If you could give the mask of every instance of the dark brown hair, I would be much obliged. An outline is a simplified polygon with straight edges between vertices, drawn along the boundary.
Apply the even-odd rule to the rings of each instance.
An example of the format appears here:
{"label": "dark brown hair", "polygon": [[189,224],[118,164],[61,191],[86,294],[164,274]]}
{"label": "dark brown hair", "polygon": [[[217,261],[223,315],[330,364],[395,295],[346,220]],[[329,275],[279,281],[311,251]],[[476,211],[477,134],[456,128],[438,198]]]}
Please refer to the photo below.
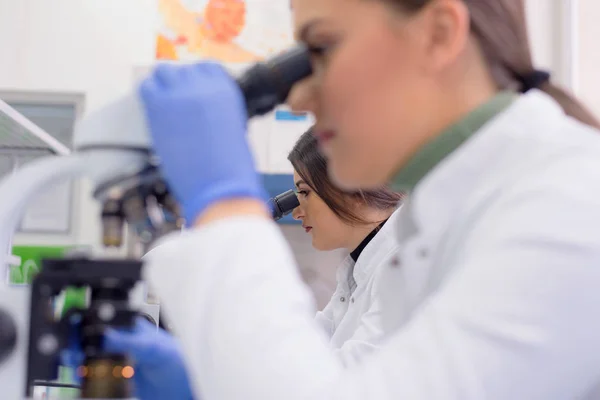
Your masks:
{"label": "dark brown hair", "polygon": [[382,211],[393,210],[399,206],[403,194],[392,191],[385,186],[377,190],[349,192],[344,191],[335,186],[328,176],[327,161],[318,148],[318,143],[311,128],[300,137],[289,154],[288,159],[292,164],[295,170],[300,176],[340,219],[351,225],[365,224],[379,221],[367,221],[357,213],[356,205],[362,203],[367,207]]}
{"label": "dark brown hair", "polygon": [[[499,88],[523,90],[521,79],[532,74],[534,70],[527,31],[526,16],[524,0],[462,0],[468,7],[470,14],[472,35],[476,39],[490,70],[492,76]],[[539,86],[540,90],[544,91],[558,102],[566,114],[586,124],[600,129],[600,124],[595,116],[574,97],[562,88],[549,81]],[[382,0],[408,13],[416,13],[433,1],[431,0]]]}

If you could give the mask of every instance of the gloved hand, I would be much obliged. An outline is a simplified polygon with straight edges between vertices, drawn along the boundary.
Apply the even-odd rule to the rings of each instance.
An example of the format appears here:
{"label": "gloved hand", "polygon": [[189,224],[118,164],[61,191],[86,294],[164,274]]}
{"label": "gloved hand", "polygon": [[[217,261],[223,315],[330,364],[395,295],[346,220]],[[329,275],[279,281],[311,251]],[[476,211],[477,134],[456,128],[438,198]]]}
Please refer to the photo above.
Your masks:
{"label": "gloved hand", "polygon": [[104,343],[106,351],[113,352],[125,353],[131,356],[134,362],[135,373],[133,378],[135,386],[135,396],[141,400],[154,400],[173,399],[190,400],[194,398],[191,387],[178,343],[173,336],[144,319],[139,317],[133,331],[119,330],[107,330]]}
{"label": "gloved hand", "polygon": [[[126,353],[133,359],[135,372],[133,379],[135,387],[135,397],[141,400],[158,400],[167,399],[190,400],[194,398],[180,350],[179,345],[173,336],[142,318],[137,318],[134,330],[107,330],[105,334],[104,349],[109,352]],[[78,345],[79,341],[75,334],[74,328],[69,348],[61,353],[61,360],[63,365],[75,368],[83,364],[84,354]]]}
{"label": "gloved hand", "polygon": [[185,66],[161,65],[140,85],[140,92],[155,151],[160,158],[162,172],[175,196],[181,205],[188,225],[192,225],[198,216],[210,205],[221,200],[248,197],[263,200],[267,199],[259,177],[255,169],[246,134],[247,116],[245,104],[241,91],[233,79],[220,65],[212,63],[199,63]]}

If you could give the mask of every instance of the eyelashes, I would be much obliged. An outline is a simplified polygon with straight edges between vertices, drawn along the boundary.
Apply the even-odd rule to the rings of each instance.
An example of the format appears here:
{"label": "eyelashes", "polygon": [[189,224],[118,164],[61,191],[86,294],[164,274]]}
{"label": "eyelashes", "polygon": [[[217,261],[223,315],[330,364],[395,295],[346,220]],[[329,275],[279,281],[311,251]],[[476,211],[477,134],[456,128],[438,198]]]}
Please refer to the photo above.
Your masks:
{"label": "eyelashes", "polygon": [[322,56],[326,53],[327,49],[325,46],[309,46],[309,48],[308,49],[311,54],[315,56]]}

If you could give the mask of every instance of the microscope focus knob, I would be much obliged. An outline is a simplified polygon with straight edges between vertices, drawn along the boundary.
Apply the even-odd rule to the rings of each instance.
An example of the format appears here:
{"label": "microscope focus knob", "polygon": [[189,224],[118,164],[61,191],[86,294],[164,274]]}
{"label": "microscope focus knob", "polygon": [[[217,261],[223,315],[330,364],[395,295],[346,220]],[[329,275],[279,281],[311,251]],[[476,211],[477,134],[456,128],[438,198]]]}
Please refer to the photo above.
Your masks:
{"label": "microscope focus knob", "polygon": [[12,352],[15,349],[17,340],[17,329],[14,320],[9,313],[4,310],[0,310],[0,363],[4,361]]}

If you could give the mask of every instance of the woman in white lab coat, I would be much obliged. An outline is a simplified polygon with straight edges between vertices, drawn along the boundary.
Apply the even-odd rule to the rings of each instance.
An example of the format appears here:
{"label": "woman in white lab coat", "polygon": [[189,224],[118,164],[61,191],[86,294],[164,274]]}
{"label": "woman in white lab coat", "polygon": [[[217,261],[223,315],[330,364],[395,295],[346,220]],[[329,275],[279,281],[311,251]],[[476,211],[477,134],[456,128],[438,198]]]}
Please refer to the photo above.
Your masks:
{"label": "woman in white lab coat", "polygon": [[[389,307],[397,310],[398,321],[405,317],[403,313],[407,299],[403,290],[397,290],[382,299],[382,288],[386,288],[386,270],[394,260],[400,248],[395,234],[399,216],[399,206],[404,196],[385,187],[364,191],[342,191],[330,181],[327,170],[327,161],[319,151],[317,141],[311,128],[298,139],[288,157],[294,169],[293,179],[300,205],[293,212],[293,218],[302,221],[302,226],[311,237],[313,247],[321,252],[344,249],[349,253],[337,268],[336,278],[337,286],[329,302],[322,311],[317,312],[315,320],[327,335],[329,346],[346,367],[358,364],[369,354],[379,348],[386,336],[383,326],[382,309],[382,300],[389,302]],[[108,331],[105,340],[105,349],[111,351],[129,351],[136,360],[135,384],[142,387],[136,389],[136,395],[143,400],[160,399],[167,397],[188,397],[187,376],[183,371],[177,339],[161,330],[155,335],[156,329],[145,321],[138,321],[134,332],[124,331]],[[77,367],[83,358],[80,350],[63,352],[63,362],[68,366]],[[179,381],[168,388],[162,386],[158,377],[179,376]],[[163,250],[159,246],[147,254],[147,258]],[[387,320],[387,334],[392,329]],[[153,362],[143,361],[153,358]]]}
{"label": "woman in white lab coat", "polygon": [[[374,190],[345,192],[336,187],[328,177],[326,160],[318,150],[318,143],[311,129],[303,134],[295,144],[288,157],[294,168],[294,182],[300,204],[293,212],[293,217],[302,221],[302,226],[311,237],[313,247],[321,252],[345,248],[349,253],[338,268],[336,273],[337,287],[326,307],[316,315],[316,320],[324,329],[330,339],[330,346],[346,366],[359,362],[364,356],[378,347],[384,338],[382,324],[379,288],[383,285],[382,274],[396,255],[399,249],[395,234],[397,211],[402,195],[385,187]],[[397,291],[394,297],[385,299],[396,304],[402,304],[402,293]]]}
{"label": "woman in white lab coat", "polygon": [[[206,399],[332,399],[555,400],[592,398],[600,379],[600,139],[597,120],[575,100],[551,82],[549,75],[534,68],[528,47],[523,0],[293,0],[296,35],[314,51],[313,75],[295,87],[290,99],[293,108],[312,111],[316,117],[315,132],[335,182],[349,189],[377,187],[387,182],[410,192],[397,224],[399,256],[387,271],[388,293],[405,289],[412,300],[407,320],[379,350],[361,364],[347,368],[330,351],[321,329],[312,320],[310,298],[295,269],[292,255],[262,204],[262,192],[245,137],[245,103],[234,81],[218,66],[207,64],[180,67],[162,66],[142,84],[140,93],[155,148],[162,161],[162,169],[194,229],[166,245],[149,262],[146,273],[155,286],[182,342],[196,396]],[[392,306],[381,313],[392,320],[396,311]],[[406,276],[407,287],[397,287],[398,276]],[[180,268],[185,279],[177,279],[171,269]]]}

